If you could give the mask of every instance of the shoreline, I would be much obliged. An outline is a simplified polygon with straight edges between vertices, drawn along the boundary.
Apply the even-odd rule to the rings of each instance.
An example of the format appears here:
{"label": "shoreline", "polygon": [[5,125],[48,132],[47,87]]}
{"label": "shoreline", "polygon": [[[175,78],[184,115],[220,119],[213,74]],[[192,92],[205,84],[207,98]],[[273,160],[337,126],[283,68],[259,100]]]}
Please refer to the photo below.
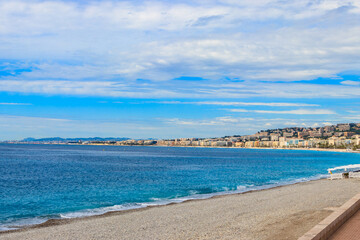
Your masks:
{"label": "shoreline", "polygon": [[[284,229],[283,227],[275,231],[270,229],[277,228],[277,224],[288,224],[288,217],[293,221],[305,221],[295,226],[302,229],[294,231],[300,236],[332,212],[333,208],[341,205],[358,192],[350,192],[360,187],[360,180],[342,180],[332,181],[321,179],[280,186],[259,190],[253,190],[241,193],[214,196],[207,199],[190,199],[179,204],[171,203],[166,205],[150,206],[143,208],[111,212],[100,215],[68,219],[52,219],[40,224],[19,229],[0,232],[0,236],[5,239],[18,239],[27,236],[23,239],[44,239],[45,234],[55,234],[54,239],[61,239],[64,233],[79,234],[80,239],[87,239],[91,236],[82,230],[98,226],[91,234],[105,234],[109,231],[119,231],[125,236],[131,236],[135,239],[141,239],[142,234],[148,232],[159,239],[179,239],[177,227],[179,223],[184,225],[182,230],[193,236],[197,230],[192,228],[192,224],[204,224],[210,220],[209,231],[213,234],[218,234],[217,228],[213,229],[211,224],[219,224],[226,220],[230,224],[240,224],[234,218],[240,217],[241,224],[247,229],[243,234],[258,234],[252,231],[252,227],[260,227],[272,233],[262,232],[263,235],[282,236]],[[329,190],[334,187],[339,194],[327,196]],[[217,213],[223,213],[230,216],[218,222],[217,217],[222,217]],[[249,215],[255,217],[248,224],[243,215]],[[262,237],[248,237],[244,239],[275,239],[271,237],[266,238]],[[146,228],[140,227],[145,223],[150,224],[154,228]],[[161,231],[172,232],[168,238]],[[162,226],[158,221],[163,221],[167,227]],[[233,215],[233,211],[239,211],[239,215]],[[111,239],[119,239],[114,234]],[[200,235],[199,239],[209,239]],[[165,216],[170,221],[162,220]],[[112,225],[119,226],[114,230]],[[233,234],[227,230],[225,234]],[[292,238],[276,238],[280,239],[294,239]],[[238,239],[236,236],[229,239]],[[156,229],[161,229],[160,234]],[[180,235],[186,238],[190,236]],[[129,218],[133,220],[128,222]]]}
{"label": "shoreline", "polygon": [[57,143],[0,143],[0,144],[19,145],[23,144],[24,145],[52,145],[73,146],[100,146],[121,147],[158,147],[179,148],[209,148],[218,149],[216,148],[225,149],[251,149],[272,150],[294,150],[315,151],[333,152],[348,153],[360,153],[360,150],[353,150],[334,148],[282,148],[260,147],[224,147],[218,146],[220,147],[214,146],[177,146],[155,145],[122,145],[100,144],[77,144]]}
{"label": "shoreline", "polygon": [[[261,186],[257,186],[253,189],[242,191],[237,190],[229,191],[224,191],[205,194],[199,194],[181,197],[181,198],[168,199],[169,203],[159,204],[153,204],[142,207],[136,207],[128,209],[120,210],[108,211],[103,213],[80,217],[62,218],[49,218],[44,222],[37,224],[26,225],[12,229],[0,231],[0,235],[11,232],[15,232],[22,231],[29,229],[46,227],[56,225],[66,224],[70,222],[79,220],[110,216],[113,215],[119,215],[124,214],[128,212],[138,211],[142,211],[147,209],[168,206],[178,204],[182,204],[187,202],[196,201],[201,201],[210,199],[215,198],[220,198],[233,195],[239,195],[268,190],[285,187],[293,185],[306,183],[309,182],[327,180],[325,176],[319,175],[319,178],[315,177],[302,180],[296,180],[288,181],[283,183],[275,184],[270,184]],[[178,202],[177,200],[182,198],[186,198],[183,200]],[[138,204],[146,204],[150,202],[146,202]],[[155,203],[154,201],[149,203]]]}
{"label": "shoreline", "polygon": [[[29,229],[43,228],[50,226],[66,224],[70,223],[74,221],[78,221],[95,218],[99,218],[116,215],[121,215],[130,212],[143,211],[148,209],[168,206],[172,205],[181,204],[188,202],[195,201],[204,201],[215,198],[220,198],[229,196],[234,195],[240,195],[270,190],[289,186],[311,182],[327,180],[325,177],[321,177],[319,174],[319,178],[315,177],[304,180],[295,180],[282,183],[278,184],[270,184],[261,186],[257,186],[253,189],[242,191],[237,190],[217,192],[205,194],[200,194],[180,197],[186,199],[178,202],[176,201],[180,198],[168,199],[170,203],[158,204],[153,204],[142,207],[139,207],[121,210],[109,211],[103,213],[80,217],[62,218],[49,218],[44,222],[37,224],[26,225],[12,229],[0,231],[0,236],[7,233],[25,231]],[[147,204],[145,203],[138,203],[141,204]],[[198,198],[195,197],[198,196]]]}
{"label": "shoreline", "polygon": [[87,216],[81,217],[68,218],[54,219],[49,219],[42,223],[31,225],[26,226],[15,229],[0,231],[0,235],[15,232],[21,232],[30,229],[45,228],[51,226],[67,224],[73,222],[90,219],[101,218],[109,216],[120,215],[132,212],[142,211],[146,211],[147,209],[163,207],[195,201],[205,201],[210,199],[228,197],[226,196],[249,194],[249,193],[265,191],[289,186],[311,182],[321,181],[328,180],[324,178],[310,180],[299,182],[285,184],[258,189],[255,189],[242,192],[225,192],[221,194],[223,192],[218,192],[219,194],[211,196],[207,198],[198,198],[188,199],[181,202],[171,202],[167,204],[159,205],[152,205],[144,207],[130,209],[111,211],[96,215]]}

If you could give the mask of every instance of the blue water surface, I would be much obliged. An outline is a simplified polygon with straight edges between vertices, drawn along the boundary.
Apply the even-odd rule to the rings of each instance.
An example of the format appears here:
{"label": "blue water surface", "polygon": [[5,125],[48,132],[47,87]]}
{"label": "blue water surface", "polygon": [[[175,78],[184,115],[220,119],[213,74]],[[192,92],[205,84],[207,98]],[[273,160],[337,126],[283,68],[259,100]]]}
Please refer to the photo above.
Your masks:
{"label": "blue water surface", "polygon": [[185,200],[191,198],[200,198],[234,191],[239,192],[319,178],[327,173],[327,168],[343,165],[360,163],[360,154],[350,153],[322,152],[298,150],[291,150],[220,148],[187,148],[165,147],[53,145],[22,145],[0,144],[0,230],[6,230],[25,225],[40,223],[52,218],[68,218],[99,214],[110,211],[142,207],[154,204],[163,204]]}

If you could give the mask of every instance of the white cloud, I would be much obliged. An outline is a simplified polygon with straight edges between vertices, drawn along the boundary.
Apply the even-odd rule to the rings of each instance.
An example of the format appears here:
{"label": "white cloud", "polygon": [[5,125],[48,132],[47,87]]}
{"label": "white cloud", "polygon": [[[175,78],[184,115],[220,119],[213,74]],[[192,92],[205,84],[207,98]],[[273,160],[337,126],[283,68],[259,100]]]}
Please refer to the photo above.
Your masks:
{"label": "white cloud", "polygon": [[92,96],[123,97],[146,98],[155,97],[153,96],[164,97],[173,96],[177,94],[167,90],[157,89],[138,86],[129,86],[129,85],[116,82],[106,81],[57,81],[53,80],[29,81],[22,81],[4,80],[0,82],[0,91],[27,93],[35,93],[55,95]]}
{"label": "white cloud", "polygon": [[252,118],[236,118],[229,116],[222,116],[224,117],[219,117],[212,119],[201,120],[187,119],[171,118],[173,119],[164,119],[163,121],[168,124],[185,125],[196,128],[196,127],[203,126],[225,126],[230,124],[231,125],[242,123],[243,124],[247,124],[247,122],[255,120]]}
{"label": "white cloud", "polygon": [[30,103],[17,103],[7,102],[3,102],[1,103],[0,101],[0,105],[4,105],[15,106],[24,106],[33,105]]}
{"label": "white cloud", "polygon": [[281,111],[263,110],[253,110],[235,109],[225,109],[231,112],[251,112],[256,113],[275,114],[286,114],[305,115],[317,115],[332,114],[336,114],[335,112],[331,110],[321,109],[306,109],[288,110]]}
{"label": "white cloud", "polygon": [[264,83],[258,84],[260,83],[245,82],[247,83],[231,84],[225,84],[218,86],[216,90],[212,93],[215,94],[232,97],[245,97],[252,96],[256,95],[266,97],[289,98],[356,98],[360,97],[360,88],[356,86],[334,85],[315,84],[281,83]]}
{"label": "white cloud", "polygon": [[288,121],[284,123],[286,125],[284,126],[289,126],[294,127],[292,126],[297,126],[298,123],[294,121]]}
{"label": "white cloud", "polygon": [[194,119],[183,119],[179,118],[167,119],[162,119],[164,125],[168,125],[180,129],[184,132],[189,133],[184,137],[216,137],[228,135],[228,136],[240,134],[240,135],[253,134],[260,130],[263,130],[271,128],[279,128],[297,126],[302,126],[306,127],[313,126],[323,126],[327,124],[320,122],[326,120],[328,116],[317,116],[316,119],[302,119],[280,118],[252,118],[234,117],[226,116],[224,117],[219,117],[215,118],[198,120]]}
{"label": "white cloud", "polygon": [[[276,0],[264,1],[242,1],[207,1],[207,4],[200,2],[192,4],[177,2],[171,3],[163,1],[136,2],[124,1],[90,1],[87,3],[78,3],[66,1],[33,1],[16,0],[10,1],[2,0],[0,3],[0,11],[3,16],[3,21],[7,24],[0,30],[11,32],[17,30],[11,29],[11,19],[17,18],[18,27],[28,30],[21,34],[37,34],[47,31],[58,31],[77,30],[83,27],[97,28],[105,26],[108,29],[130,29],[151,30],[155,29],[176,30],[193,25],[202,18],[208,18],[211,16],[220,16],[224,15],[224,18],[213,22],[205,22],[217,26],[219,21],[223,24],[230,23],[235,20],[261,20],[282,18],[285,19],[303,19],[321,16],[342,7],[352,5],[354,13],[359,7],[357,0],[347,1],[333,1],[331,0],[315,2],[310,0],[300,1],[280,1]],[[54,23],[58,25],[59,29],[52,29]],[[79,25],[72,25],[75,21]]]}
{"label": "white cloud", "polygon": [[360,85],[360,81],[356,81],[346,80],[347,81],[342,81],[341,84],[355,86],[359,86]]}
{"label": "white cloud", "polygon": [[0,58],[29,62],[32,67],[31,71],[20,74],[23,79],[42,80],[51,79],[124,79],[128,81],[139,78],[164,81],[185,75],[197,76],[212,79],[218,79],[225,76],[251,80],[277,80],[288,81],[313,79],[319,77],[333,77],[339,72],[356,69],[360,61],[360,39],[354,36],[360,35],[359,1],[326,0],[322,1],[303,0],[297,1],[280,1],[276,0],[262,1],[208,1],[182,2],[149,1],[91,1],[87,2],[18,0],[11,1],[1,0],[0,5]]}
{"label": "white cloud", "polygon": [[353,115],[347,116],[343,116],[342,119],[348,121],[350,120],[355,122],[359,122],[360,118],[360,114],[358,115]]}
{"label": "white cloud", "polygon": [[259,113],[278,114],[288,114],[305,115],[321,115],[336,114],[335,112],[331,110],[321,109],[313,109],[309,110],[305,109],[297,109],[297,110],[279,111],[260,110],[254,110],[251,112]]}
{"label": "white cloud", "polygon": [[72,120],[60,118],[53,118],[39,117],[25,116],[7,115],[0,115],[1,120],[11,121],[16,120],[34,121],[44,121],[61,122],[69,122]]}
{"label": "white cloud", "polygon": [[226,117],[219,117],[216,119],[220,122],[225,123],[237,123],[238,121],[238,119],[228,116],[224,116]]}
{"label": "white cloud", "polygon": [[[191,83],[179,86],[178,82],[160,83],[143,83],[135,81],[101,81],[97,80],[91,81],[51,80],[0,80],[0,91],[11,92],[39,94],[52,95],[93,96],[119,97],[132,98],[175,98],[198,99],[204,98],[213,99],[222,99],[258,97],[276,98],[360,98],[360,88],[357,86],[335,85],[297,84],[293,83],[289,84],[285,83],[261,83],[261,87],[251,82],[239,83],[231,83],[209,84],[209,82]],[[264,102],[236,102],[214,101],[196,101],[192,102],[172,101],[159,102],[159,103],[170,104],[188,104],[207,105],[230,106],[259,106],[282,107],[307,107],[318,106],[318,104],[308,103]]]}
{"label": "white cloud", "polygon": [[320,106],[316,104],[295,103],[273,102],[234,102],[214,101],[209,101],[191,102],[171,101],[163,101],[158,103],[169,104],[186,104],[205,105],[211,105],[230,106],[267,106],[280,107],[299,106]]}
{"label": "white cloud", "polygon": [[249,110],[241,109],[224,109],[229,111],[232,112],[241,112],[239,113],[249,112]]}

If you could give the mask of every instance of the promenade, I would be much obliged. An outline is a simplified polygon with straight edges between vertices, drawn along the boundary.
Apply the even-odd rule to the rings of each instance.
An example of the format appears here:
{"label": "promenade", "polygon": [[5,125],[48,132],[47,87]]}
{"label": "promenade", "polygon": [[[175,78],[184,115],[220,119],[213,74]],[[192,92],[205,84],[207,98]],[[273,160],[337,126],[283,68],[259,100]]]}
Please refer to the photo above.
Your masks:
{"label": "promenade", "polygon": [[350,240],[358,240],[360,237],[360,210],[359,210],[334,233],[329,239],[330,240],[345,240],[343,239]]}
{"label": "promenade", "polygon": [[360,193],[350,199],[341,206],[334,209],[333,213],[324,219],[315,226],[301,237],[300,236],[299,240],[344,240],[358,240],[360,235]]}

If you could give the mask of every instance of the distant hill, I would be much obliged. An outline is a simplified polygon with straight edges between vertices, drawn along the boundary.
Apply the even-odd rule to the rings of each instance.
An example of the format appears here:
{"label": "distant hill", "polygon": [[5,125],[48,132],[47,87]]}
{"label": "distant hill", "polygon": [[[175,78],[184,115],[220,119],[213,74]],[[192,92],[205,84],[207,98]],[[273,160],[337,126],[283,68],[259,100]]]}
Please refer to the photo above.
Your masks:
{"label": "distant hill", "polygon": [[63,138],[59,137],[45,138],[41,138],[37,139],[29,137],[22,140],[20,141],[23,142],[76,142],[83,141],[81,142],[90,141],[120,141],[129,140],[130,138],[123,137],[121,138],[108,137],[108,138],[95,137],[83,138]]}

